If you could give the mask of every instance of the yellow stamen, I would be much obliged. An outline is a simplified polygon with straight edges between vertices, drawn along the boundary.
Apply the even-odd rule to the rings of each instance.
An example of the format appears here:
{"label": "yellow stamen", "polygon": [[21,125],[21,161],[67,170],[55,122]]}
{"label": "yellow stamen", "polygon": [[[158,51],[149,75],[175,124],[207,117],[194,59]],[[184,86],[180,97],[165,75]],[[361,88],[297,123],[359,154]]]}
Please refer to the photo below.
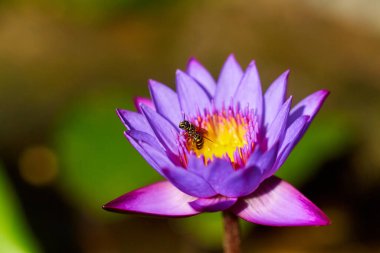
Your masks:
{"label": "yellow stamen", "polygon": [[200,131],[203,131],[204,143],[203,147],[200,149],[192,148],[198,157],[204,155],[206,162],[208,159],[212,160],[213,156],[221,158],[226,155],[234,162],[234,154],[236,150],[247,145],[246,135],[248,130],[248,123],[245,118],[239,114],[233,116],[220,114],[215,114],[211,115],[207,115],[204,119],[198,118]]}

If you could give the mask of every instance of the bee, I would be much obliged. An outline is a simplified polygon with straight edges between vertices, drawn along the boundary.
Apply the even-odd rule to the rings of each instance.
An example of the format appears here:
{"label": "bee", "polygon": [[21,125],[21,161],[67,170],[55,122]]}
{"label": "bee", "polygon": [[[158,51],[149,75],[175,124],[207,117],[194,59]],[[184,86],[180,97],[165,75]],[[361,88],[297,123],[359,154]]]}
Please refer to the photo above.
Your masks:
{"label": "bee", "polygon": [[204,134],[206,131],[206,130],[199,128],[196,127],[188,121],[186,120],[184,120],[179,123],[179,128],[183,130],[187,133],[188,138],[194,142],[196,147],[198,150],[202,149],[202,148],[204,144],[204,139],[209,139],[204,136]]}

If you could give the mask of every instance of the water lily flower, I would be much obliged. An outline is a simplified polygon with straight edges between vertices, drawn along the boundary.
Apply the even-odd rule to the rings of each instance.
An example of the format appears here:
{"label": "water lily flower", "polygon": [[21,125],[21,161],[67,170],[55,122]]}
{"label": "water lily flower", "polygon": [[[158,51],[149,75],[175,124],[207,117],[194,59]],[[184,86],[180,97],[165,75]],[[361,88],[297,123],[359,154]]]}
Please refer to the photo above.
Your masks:
{"label": "water lily flower", "polygon": [[[292,150],[304,134],[329,93],[327,90],[320,90],[310,95],[291,108],[292,98],[286,96],[289,71],[286,71],[275,80],[263,95],[259,74],[253,60],[244,72],[232,54],[223,65],[219,78],[215,81],[208,71],[195,59],[190,59],[185,73],[179,69],[176,73],[176,91],[163,84],[153,80],[148,81],[151,98],[136,98],[137,112],[120,109],[116,111],[126,127],[125,136],[145,159],[165,180],[144,187],[128,193],[104,205],[105,210],[169,217],[183,217],[195,215],[205,212],[228,211],[249,222],[272,226],[295,226],[328,225],[330,220],[320,209],[290,184],[274,175],[283,164]],[[184,121],[188,122],[193,128],[181,129],[179,124]]]}

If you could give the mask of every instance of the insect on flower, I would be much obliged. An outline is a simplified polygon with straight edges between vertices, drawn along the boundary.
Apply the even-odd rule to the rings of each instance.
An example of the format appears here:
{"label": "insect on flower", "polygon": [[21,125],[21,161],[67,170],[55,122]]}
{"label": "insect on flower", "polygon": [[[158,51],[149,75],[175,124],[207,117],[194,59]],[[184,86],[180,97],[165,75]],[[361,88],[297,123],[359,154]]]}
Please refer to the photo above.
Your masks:
{"label": "insect on flower", "polygon": [[172,217],[182,217],[217,211],[230,212],[252,223],[273,226],[302,226],[329,225],[329,219],[321,210],[290,184],[274,175],[278,171],[306,131],[329,94],[327,90],[315,91],[292,107],[292,96],[287,97],[287,86],[289,71],[283,73],[263,92],[255,61],[252,61],[244,71],[232,54],[224,64],[217,80],[195,59],[190,59],[186,72],[178,70],[176,74],[176,91],[154,80],[149,81],[151,99],[137,98],[137,112],[119,109],[117,113],[126,127],[125,136],[146,160],[165,180],[130,192],[104,205],[105,210],[132,213],[141,213],[150,215]]}
{"label": "insect on flower", "polygon": [[194,143],[196,147],[199,150],[203,148],[204,143],[204,139],[206,139],[212,142],[210,139],[204,136],[207,131],[205,129],[198,127],[186,120],[184,120],[179,123],[179,128],[185,131],[186,136],[186,140],[189,145],[189,146],[193,146]]}

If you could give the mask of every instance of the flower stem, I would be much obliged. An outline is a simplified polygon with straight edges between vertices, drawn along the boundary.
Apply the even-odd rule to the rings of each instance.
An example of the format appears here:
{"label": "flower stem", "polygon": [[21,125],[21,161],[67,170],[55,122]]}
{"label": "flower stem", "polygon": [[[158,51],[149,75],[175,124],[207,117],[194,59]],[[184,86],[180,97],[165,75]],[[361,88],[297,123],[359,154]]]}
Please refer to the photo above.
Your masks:
{"label": "flower stem", "polygon": [[224,253],[240,253],[240,232],[238,220],[238,217],[234,214],[230,212],[226,211],[223,212],[224,228]]}

